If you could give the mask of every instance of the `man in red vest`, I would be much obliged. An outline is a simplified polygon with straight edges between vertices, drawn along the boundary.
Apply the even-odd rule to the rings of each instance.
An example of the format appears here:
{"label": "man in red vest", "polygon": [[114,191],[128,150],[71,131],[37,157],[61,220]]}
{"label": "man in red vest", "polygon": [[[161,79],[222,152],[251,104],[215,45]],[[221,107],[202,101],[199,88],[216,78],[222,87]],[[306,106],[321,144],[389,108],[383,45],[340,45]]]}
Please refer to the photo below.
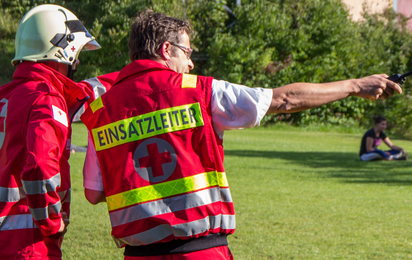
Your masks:
{"label": "man in red vest", "polygon": [[11,63],[17,67],[11,83],[1,86],[0,93],[0,259],[49,259],[56,260],[62,257],[60,246],[69,221],[70,205],[70,184],[69,165],[71,129],[70,122],[75,113],[89,97],[83,86],[75,83],[71,78],[78,63],[78,56],[81,50],[93,50],[101,48],[74,14],[65,8],[55,5],[41,5],[32,9],[22,18],[16,34],[16,54]]}
{"label": "man in red vest", "polygon": [[227,245],[227,236],[235,231],[235,216],[232,199],[223,164],[222,138],[225,130],[257,126],[266,113],[291,113],[315,107],[350,96],[357,96],[369,99],[385,98],[401,91],[398,85],[386,79],[387,75],[375,75],[364,78],[322,84],[296,83],[273,89],[251,88],[207,77],[185,74],[195,67],[190,58],[190,25],[185,21],[149,11],[139,14],[131,29],[129,44],[131,63],[121,70],[113,86],[106,94],[95,100],[85,112],[82,117],[90,133],[89,145],[84,170],[85,197],[93,204],[106,201],[112,226],[112,235],[118,247],[125,247],[125,259],[145,260],[150,259],[234,259]]}

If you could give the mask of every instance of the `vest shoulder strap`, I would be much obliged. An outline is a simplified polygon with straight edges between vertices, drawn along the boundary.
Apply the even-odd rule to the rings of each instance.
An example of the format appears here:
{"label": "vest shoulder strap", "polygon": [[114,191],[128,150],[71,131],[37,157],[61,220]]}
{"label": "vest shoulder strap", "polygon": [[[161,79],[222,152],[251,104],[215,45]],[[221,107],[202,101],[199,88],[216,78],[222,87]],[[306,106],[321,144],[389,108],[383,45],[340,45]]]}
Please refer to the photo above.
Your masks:
{"label": "vest shoulder strap", "polygon": [[93,113],[94,113],[101,108],[105,107],[104,106],[103,102],[101,97],[98,97],[97,99],[93,101],[90,105],[90,107]]}
{"label": "vest shoulder strap", "polygon": [[184,88],[196,88],[197,84],[197,75],[185,74],[184,73],[182,79],[182,83],[181,87]]}

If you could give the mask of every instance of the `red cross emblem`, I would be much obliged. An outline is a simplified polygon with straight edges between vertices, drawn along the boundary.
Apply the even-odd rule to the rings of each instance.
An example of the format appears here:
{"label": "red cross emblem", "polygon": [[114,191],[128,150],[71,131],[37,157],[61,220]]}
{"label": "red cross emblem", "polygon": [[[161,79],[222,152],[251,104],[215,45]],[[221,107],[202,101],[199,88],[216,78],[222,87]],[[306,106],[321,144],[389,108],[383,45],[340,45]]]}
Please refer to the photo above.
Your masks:
{"label": "red cross emblem", "polygon": [[76,49],[73,45],[71,49],[72,51],[73,53]]}
{"label": "red cross emblem", "polygon": [[135,168],[140,177],[141,177],[147,181],[154,182],[160,182],[165,180],[169,178],[175,170],[177,162],[176,154],[172,146],[166,141],[162,139],[158,138],[151,138],[142,142],[136,149],[134,153],[133,157]]}
{"label": "red cross emblem", "polygon": [[144,168],[151,167],[152,171],[154,177],[156,177],[164,175],[164,173],[162,167],[163,164],[172,162],[171,155],[170,157],[170,152],[167,151],[162,153],[159,153],[158,147],[156,143],[153,143],[146,146],[149,154],[149,156],[144,157],[137,159],[139,160],[140,168]]}
{"label": "red cross emblem", "polygon": [[4,132],[4,126],[5,128],[4,123],[6,118],[5,116],[1,116],[2,112],[1,114],[3,107],[7,104],[3,102],[0,102],[0,132]]}

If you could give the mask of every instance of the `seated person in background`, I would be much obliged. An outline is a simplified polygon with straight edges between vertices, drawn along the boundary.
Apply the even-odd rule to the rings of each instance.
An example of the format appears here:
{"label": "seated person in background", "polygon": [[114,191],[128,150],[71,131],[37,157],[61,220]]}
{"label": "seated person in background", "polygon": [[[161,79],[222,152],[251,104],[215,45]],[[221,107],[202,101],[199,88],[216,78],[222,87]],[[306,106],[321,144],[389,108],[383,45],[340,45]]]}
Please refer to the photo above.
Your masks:
{"label": "seated person in background", "polygon": [[[406,160],[407,154],[403,148],[393,145],[389,138],[384,132],[387,126],[387,119],[382,116],[374,116],[375,123],[375,127],[367,131],[362,138],[360,152],[359,154],[362,161],[368,161],[380,159],[389,160]],[[378,149],[378,147],[383,141],[392,150],[383,151]]]}

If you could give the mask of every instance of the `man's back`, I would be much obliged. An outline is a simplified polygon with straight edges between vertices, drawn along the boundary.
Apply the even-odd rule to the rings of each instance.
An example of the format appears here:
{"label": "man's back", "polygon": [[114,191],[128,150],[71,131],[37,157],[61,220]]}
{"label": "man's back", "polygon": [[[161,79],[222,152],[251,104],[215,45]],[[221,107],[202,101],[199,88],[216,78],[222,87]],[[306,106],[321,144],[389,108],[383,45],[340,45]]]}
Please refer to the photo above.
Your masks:
{"label": "man's back", "polygon": [[103,177],[103,183],[112,224],[112,234],[120,247],[126,244],[139,247],[150,244],[206,236],[211,234],[224,235],[217,246],[227,245],[226,235],[234,232],[235,224],[233,206],[220,152],[221,148],[221,140],[215,135],[212,124],[210,102],[212,78],[201,77],[179,74],[153,61],[143,60],[133,62],[120,72],[117,82],[101,99],[93,102],[82,117],[92,134]]}

